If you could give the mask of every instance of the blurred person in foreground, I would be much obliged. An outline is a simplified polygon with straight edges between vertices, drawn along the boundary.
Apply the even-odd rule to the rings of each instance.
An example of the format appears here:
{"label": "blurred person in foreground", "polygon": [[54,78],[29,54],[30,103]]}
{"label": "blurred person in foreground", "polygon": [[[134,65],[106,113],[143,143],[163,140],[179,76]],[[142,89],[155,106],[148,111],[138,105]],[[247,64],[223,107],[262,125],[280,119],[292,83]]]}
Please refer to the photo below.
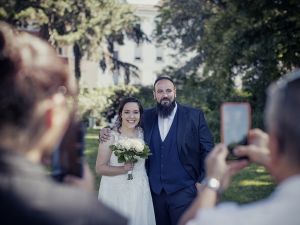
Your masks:
{"label": "blurred person in foreground", "polygon": [[[66,177],[71,184],[58,183],[54,181],[43,167],[42,160],[49,157],[60,141],[70,122],[71,115],[75,110],[75,101],[77,90],[75,80],[67,73],[67,68],[56,54],[55,50],[45,42],[27,33],[16,30],[5,23],[0,22],[0,202],[1,224],[65,224],[101,224],[111,225],[116,224],[121,225],[126,224],[126,219],[99,202],[92,191],[93,187],[92,177],[86,164],[83,178]],[[80,189],[77,185],[88,190]]]}
{"label": "blurred person in foreground", "polygon": [[[207,175],[201,192],[181,219],[180,224],[197,225],[195,224],[208,225],[220,224],[225,225],[249,225],[277,225],[281,224],[296,225],[300,224],[299,209],[299,204],[300,194],[299,190],[300,184],[300,125],[299,121],[300,109],[300,70],[299,70],[274,83],[268,88],[268,97],[267,106],[265,112],[265,123],[267,128],[268,134],[258,129],[251,130],[248,135],[248,146],[238,146],[234,151],[237,156],[247,156],[249,160],[239,161],[228,164],[225,160],[228,151],[224,145],[217,145],[207,158],[206,163]],[[222,203],[216,206],[218,191],[227,188],[231,177],[242,168],[251,163],[256,163],[262,165],[267,169],[278,184],[276,190],[269,198],[252,203],[239,206],[234,203]]]}

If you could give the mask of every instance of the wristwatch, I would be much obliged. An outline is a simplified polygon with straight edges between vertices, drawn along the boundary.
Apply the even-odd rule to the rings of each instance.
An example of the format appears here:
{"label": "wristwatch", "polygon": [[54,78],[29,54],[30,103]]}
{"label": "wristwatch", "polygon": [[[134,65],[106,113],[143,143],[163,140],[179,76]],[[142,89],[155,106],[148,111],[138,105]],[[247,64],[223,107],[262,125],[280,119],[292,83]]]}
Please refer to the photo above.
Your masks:
{"label": "wristwatch", "polygon": [[219,193],[220,191],[220,181],[218,179],[211,177],[213,178],[206,178],[202,181],[202,185],[214,191]]}

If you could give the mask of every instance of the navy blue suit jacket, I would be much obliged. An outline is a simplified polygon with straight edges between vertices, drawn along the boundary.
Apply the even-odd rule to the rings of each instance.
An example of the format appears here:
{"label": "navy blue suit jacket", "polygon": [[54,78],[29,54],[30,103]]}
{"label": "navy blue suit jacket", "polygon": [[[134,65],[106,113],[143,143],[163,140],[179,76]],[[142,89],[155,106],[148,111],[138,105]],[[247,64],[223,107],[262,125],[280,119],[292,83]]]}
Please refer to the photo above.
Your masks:
{"label": "navy blue suit jacket", "polygon": [[[177,150],[179,154],[180,160],[185,169],[196,182],[200,182],[205,176],[205,167],[204,162],[205,158],[209,152],[213,147],[213,140],[212,135],[208,127],[202,111],[197,109],[186,106],[181,105],[177,103],[178,122],[177,133]],[[153,108],[145,110],[143,119],[144,137],[145,142],[150,146],[150,141],[155,122],[157,122],[157,117],[158,119],[156,108]],[[148,166],[146,165],[148,170]]]}

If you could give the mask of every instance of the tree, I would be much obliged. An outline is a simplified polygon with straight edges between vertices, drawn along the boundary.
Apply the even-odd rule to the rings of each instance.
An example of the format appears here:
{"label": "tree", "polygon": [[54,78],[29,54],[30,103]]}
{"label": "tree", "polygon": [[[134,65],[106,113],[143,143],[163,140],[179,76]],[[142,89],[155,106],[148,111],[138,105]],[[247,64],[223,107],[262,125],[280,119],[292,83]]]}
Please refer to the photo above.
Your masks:
{"label": "tree", "polygon": [[[138,19],[133,13],[129,5],[125,4],[121,4],[116,0],[62,0],[58,1],[54,0],[27,0],[25,1],[3,0],[0,9],[0,19],[4,20],[14,25],[26,28],[29,26],[40,29],[40,35],[54,45],[68,44],[72,44],[75,58],[75,77],[80,80],[80,63],[81,59],[85,54],[89,58],[100,61],[101,54],[104,41],[108,38],[119,36],[134,29]],[[134,66],[123,62],[120,66],[124,65],[126,69]]]}
{"label": "tree", "polygon": [[[166,41],[182,52],[193,51],[197,53],[187,64],[180,68],[176,68],[175,72],[177,76],[196,73],[199,77],[199,67],[203,65],[203,72],[200,77],[212,77],[221,81],[224,85],[228,86],[227,90],[231,91],[234,86],[234,79],[238,76],[242,77],[243,85],[243,90],[250,93],[249,99],[255,112],[261,113],[265,100],[265,89],[272,81],[300,65],[300,3],[296,0],[224,0],[165,0],[160,7],[160,13],[157,22],[157,35],[161,41]],[[255,125],[262,126],[262,120],[257,120]]]}
{"label": "tree", "polygon": [[[132,64],[125,62],[120,61],[114,51],[115,43],[122,45],[124,44],[124,31],[120,31],[118,32],[114,32],[109,35],[106,39],[107,45],[107,50],[103,55],[102,59],[100,60],[99,64],[103,72],[108,68],[110,68],[110,70],[120,74],[121,67],[124,71],[124,84],[127,85],[130,83],[130,77],[134,76],[135,77],[139,77],[138,72],[139,71],[138,67]],[[150,42],[149,38],[148,37],[141,29],[139,24],[134,24],[133,26],[126,30],[125,29],[125,33],[128,38],[128,39],[132,40],[138,44],[144,42]]]}

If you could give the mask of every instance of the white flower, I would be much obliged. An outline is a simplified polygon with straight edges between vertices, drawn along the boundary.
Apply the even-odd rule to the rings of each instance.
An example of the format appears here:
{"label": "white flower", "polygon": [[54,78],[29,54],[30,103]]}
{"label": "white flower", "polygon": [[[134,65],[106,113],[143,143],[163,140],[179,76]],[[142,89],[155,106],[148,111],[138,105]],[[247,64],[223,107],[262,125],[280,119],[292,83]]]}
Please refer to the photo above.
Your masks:
{"label": "white flower", "polygon": [[122,143],[118,142],[115,144],[116,148],[120,151],[123,151],[124,149],[123,150],[124,146],[123,148]]}
{"label": "white flower", "polygon": [[129,150],[131,147],[131,145],[129,141],[127,140],[129,139],[122,139],[121,140],[120,139],[118,143],[121,147],[122,148],[126,148],[124,149]]}
{"label": "white flower", "polygon": [[118,149],[122,149],[126,151],[131,150],[129,149],[133,150],[138,153],[141,152],[143,152],[144,148],[145,145],[143,140],[139,139],[125,138],[127,139],[120,139],[117,143],[116,145]]}
{"label": "white flower", "polygon": [[134,144],[134,148],[136,152],[142,152],[144,148],[144,144],[143,141],[142,141],[139,139],[135,139],[133,143]]}

